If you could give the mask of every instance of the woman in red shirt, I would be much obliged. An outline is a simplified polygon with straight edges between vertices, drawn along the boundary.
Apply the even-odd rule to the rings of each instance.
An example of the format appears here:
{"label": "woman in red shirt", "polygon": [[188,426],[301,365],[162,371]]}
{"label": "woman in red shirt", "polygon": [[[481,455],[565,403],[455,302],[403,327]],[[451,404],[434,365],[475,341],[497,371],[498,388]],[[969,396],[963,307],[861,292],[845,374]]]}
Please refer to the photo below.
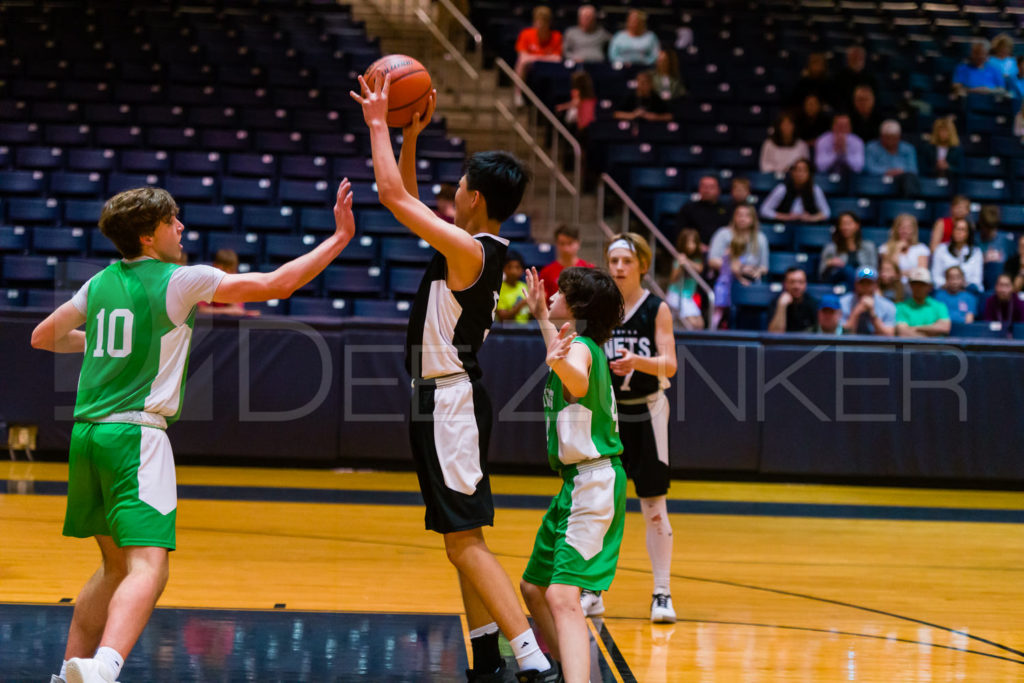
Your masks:
{"label": "woman in red shirt", "polygon": [[[562,58],[563,41],[561,32],[551,29],[552,13],[549,7],[539,6],[533,10],[533,26],[522,30],[518,37],[515,48],[518,55],[516,66],[516,73],[525,81],[531,65],[536,61],[560,62]],[[517,107],[524,105],[521,92],[517,89],[515,93],[515,103]]]}

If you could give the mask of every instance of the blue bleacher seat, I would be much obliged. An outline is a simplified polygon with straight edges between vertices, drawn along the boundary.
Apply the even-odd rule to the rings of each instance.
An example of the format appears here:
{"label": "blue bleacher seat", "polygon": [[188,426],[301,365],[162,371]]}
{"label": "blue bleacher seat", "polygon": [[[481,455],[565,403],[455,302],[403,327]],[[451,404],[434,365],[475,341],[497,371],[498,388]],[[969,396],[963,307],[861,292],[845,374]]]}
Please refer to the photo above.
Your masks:
{"label": "blue bleacher seat", "polygon": [[209,176],[186,176],[170,175],[165,178],[163,186],[175,199],[179,204],[183,202],[212,202],[216,200],[219,189],[215,177]]}
{"label": "blue bleacher seat", "polygon": [[59,227],[37,227],[33,229],[32,246],[33,251],[40,254],[84,254],[88,248],[86,231],[82,228],[76,227],[63,228]]}
{"label": "blue bleacher seat", "polygon": [[237,223],[237,212],[235,207],[231,205],[215,205],[211,206],[192,204],[183,204],[180,217],[186,227],[205,228],[216,230],[231,230]]}
{"label": "blue bleacher seat", "polygon": [[510,244],[509,249],[518,251],[525,261],[525,267],[536,267],[538,270],[544,266],[552,262],[555,258],[554,250],[551,244],[545,243],[536,244],[530,243],[522,243],[518,244]]}
{"label": "blue bleacher seat", "polygon": [[267,203],[273,198],[274,190],[274,184],[270,178],[242,178],[225,176],[222,181],[222,195],[225,202]]}
{"label": "blue bleacher seat", "polygon": [[63,201],[64,211],[63,224],[71,226],[87,226],[92,227],[97,225],[105,202],[102,200],[69,200]]}
{"label": "blue bleacher seat", "polygon": [[655,198],[654,202],[653,217],[656,224],[660,226],[664,225],[666,220],[670,220],[674,223],[674,218],[684,203],[689,200],[690,195],[681,193],[659,193]]}
{"label": "blue bleacher seat", "polygon": [[142,142],[142,132],[139,127],[123,125],[116,126],[112,125],[94,127],[93,135],[95,143],[101,147],[119,148],[124,147],[138,147]]}
{"label": "blue bleacher seat", "polygon": [[950,337],[1005,339],[1011,335],[1011,329],[997,322],[988,322],[960,323],[954,322],[951,326]]}
{"label": "blue bleacher seat", "polygon": [[361,153],[357,137],[352,133],[310,133],[308,137],[309,149],[315,151],[325,151],[330,150],[331,153],[338,156],[348,156],[357,155]]}
{"label": "blue bleacher seat", "polygon": [[531,239],[531,221],[529,216],[524,213],[516,213],[501,224],[500,232],[500,236],[511,241],[526,241]]}
{"label": "blue bleacher seat", "polygon": [[229,249],[234,251],[238,256],[240,260],[252,264],[261,259],[262,241],[259,234],[253,232],[241,233],[233,233],[211,232],[206,237],[207,260],[212,261],[216,252],[222,249]]}
{"label": "blue bleacher seat", "polygon": [[145,139],[148,146],[159,149],[195,149],[199,143],[195,130],[189,127],[173,126],[152,126],[147,128]]}
{"label": "blue bleacher seat", "polygon": [[766,236],[769,246],[772,251],[778,249],[783,251],[787,251],[791,249],[793,245],[793,230],[783,223],[771,223],[766,221],[761,223],[760,228],[761,232]]}
{"label": "blue bleacher seat", "polygon": [[255,149],[277,154],[298,154],[305,152],[305,136],[297,132],[275,131],[257,131],[255,135]]}
{"label": "blue bleacher seat", "polygon": [[1007,174],[1007,166],[1003,159],[999,156],[990,156],[986,157],[965,157],[964,172],[965,176],[973,178],[1005,178]]}
{"label": "blue bleacher seat", "polygon": [[7,287],[23,287],[35,285],[52,287],[55,279],[57,258],[53,256],[31,256],[7,255],[0,258],[0,276]]}
{"label": "blue bleacher seat", "polygon": [[833,218],[844,211],[850,211],[857,215],[864,224],[873,224],[878,222],[876,202],[865,197],[857,198],[837,198],[829,197],[829,203]]}
{"label": "blue bleacher seat", "polygon": [[245,152],[252,149],[251,136],[248,131],[240,129],[205,129],[201,134],[202,149],[223,153],[233,152],[238,153]]}
{"label": "blue bleacher seat", "polygon": [[785,273],[789,268],[794,267],[800,268],[806,272],[809,279],[812,274],[811,269],[813,264],[808,254],[799,252],[791,252],[771,251],[769,257],[769,263],[768,274],[774,280],[781,281]]}
{"label": "blue bleacher seat", "polygon": [[101,172],[113,170],[117,162],[116,152],[111,149],[70,149],[67,153],[67,168],[72,171],[91,172]]}
{"label": "blue bleacher seat", "polygon": [[323,180],[296,180],[282,179],[279,184],[279,197],[281,202],[285,204],[306,204],[323,206],[329,202],[333,205],[337,187],[333,187]]}
{"label": "blue bleacher seat", "polygon": [[1016,229],[1024,229],[1024,205],[1019,204],[1015,205],[1005,205],[1001,207],[1001,225]]}
{"label": "blue bleacher seat", "polygon": [[179,174],[194,174],[216,176],[222,173],[223,168],[222,155],[218,152],[177,151],[173,154],[172,161],[173,170]]}
{"label": "blue bleacher seat", "polygon": [[391,212],[385,209],[361,209],[355,213],[357,230],[361,233],[377,235],[397,235],[408,236],[412,233],[396,219]]}
{"label": "blue bleacher seat", "polygon": [[295,222],[294,210],[290,207],[268,207],[246,206],[242,208],[241,225],[242,229],[249,231],[265,232],[272,231],[290,231],[294,228]]}
{"label": "blue bleacher seat", "polygon": [[327,179],[330,168],[329,160],[323,156],[301,155],[283,155],[280,161],[281,167],[281,177],[286,178],[316,180],[323,180]]}
{"label": "blue bleacher seat", "polygon": [[243,153],[234,153],[226,155],[226,173],[237,176],[273,177],[276,172],[276,160],[273,154]]}
{"label": "blue bleacher seat", "polygon": [[39,137],[38,125],[34,123],[10,122],[0,122],[0,144],[7,145],[25,145],[32,144],[38,141]]}
{"label": "blue bleacher seat", "polygon": [[393,296],[405,296],[410,297],[416,294],[423,276],[423,268],[390,268],[388,272],[388,284],[389,290]]}
{"label": "blue bleacher seat", "polygon": [[795,227],[793,243],[794,248],[800,251],[807,251],[815,253],[819,252],[827,244],[832,243],[832,230],[827,226],[803,225]]}
{"label": "blue bleacher seat", "polygon": [[371,158],[347,157],[343,157],[335,160],[334,167],[334,173],[336,177],[341,178],[347,177],[352,181],[373,181],[375,177]]}
{"label": "blue bleacher seat", "polygon": [[27,289],[25,292],[24,307],[27,308],[51,311],[71,299],[75,292],[66,290],[40,289]]}
{"label": "blue bleacher seat", "polygon": [[91,126],[84,124],[47,124],[43,130],[43,142],[48,145],[58,147],[83,147],[89,145],[92,139]]}
{"label": "blue bleacher seat", "polygon": [[381,240],[381,260],[386,263],[408,263],[425,264],[431,260],[435,252],[433,248],[423,240],[413,237],[394,237]]}
{"label": "blue bleacher seat", "polygon": [[352,312],[354,316],[378,318],[399,319],[408,319],[411,307],[411,302],[404,300],[397,301],[366,299],[357,299],[353,301]]}
{"label": "blue bleacher seat", "polygon": [[45,187],[45,174],[41,171],[0,171],[0,195],[31,194],[39,194],[43,192]]}
{"label": "blue bleacher seat", "polygon": [[26,290],[14,288],[8,288],[6,289],[0,289],[0,310],[7,309],[23,309],[26,296]]}
{"label": "blue bleacher seat", "polygon": [[60,172],[50,174],[50,191],[54,196],[98,197],[103,196],[105,189],[103,176],[98,172]]}
{"label": "blue bleacher seat", "polygon": [[26,198],[12,198],[6,201],[7,209],[7,218],[9,222],[17,225],[40,224],[56,225],[60,214],[59,202],[53,198],[44,199]]}
{"label": "blue bleacher seat", "polygon": [[380,297],[384,290],[384,281],[380,267],[373,266],[354,266],[329,266],[324,272],[324,283],[325,291],[329,294],[344,294]]}
{"label": "blue bleacher seat", "polygon": [[303,296],[297,296],[289,299],[289,314],[293,316],[320,317],[337,317],[350,315],[350,304],[345,299],[337,298],[315,298]]}
{"label": "blue bleacher seat", "polygon": [[58,147],[19,147],[15,153],[15,165],[21,169],[37,169],[50,170],[62,168],[64,162],[64,151]]}
{"label": "blue bleacher seat", "polygon": [[896,195],[896,186],[891,177],[867,175],[852,176],[850,183],[850,194],[863,197],[891,197]]}
{"label": "blue bleacher seat", "polygon": [[759,161],[758,156],[753,148],[745,146],[739,147],[712,148],[710,155],[710,164],[718,167],[731,169],[736,173],[745,173],[757,169]]}
{"label": "blue bleacher seat", "polygon": [[[289,235],[269,234],[264,237],[266,260],[272,262],[282,262],[290,260],[302,255],[313,249],[321,240],[313,235]],[[345,251],[355,244],[350,244]]]}
{"label": "blue bleacher seat", "polygon": [[772,302],[781,290],[781,284],[770,285],[757,283],[745,286],[734,283],[731,293],[733,312],[732,319],[734,329],[747,330],[763,330],[767,328],[768,316],[768,310]]}
{"label": "blue bleacher seat", "polygon": [[808,283],[807,288],[807,293],[819,300],[826,294],[835,294],[840,297],[846,293],[846,286],[841,284],[837,285],[817,283]]}
{"label": "blue bleacher seat", "polygon": [[972,201],[991,202],[1001,202],[1010,200],[1010,192],[1006,182],[1000,179],[976,179],[962,178],[959,185],[960,192],[970,197]]}
{"label": "blue bleacher seat", "polygon": [[372,236],[364,235],[353,239],[341,254],[338,260],[346,264],[350,263],[373,264],[378,261],[378,240]]}
{"label": "blue bleacher seat", "polygon": [[629,170],[629,182],[628,186],[631,190],[680,191],[685,189],[686,177],[675,167],[670,166],[666,167],[634,167]]}
{"label": "blue bleacher seat", "polygon": [[660,162],[667,165],[684,166],[694,166],[692,167],[705,166],[708,162],[708,153],[707,149],[699,145],[659,145],[657,151]]}
{"label": "blue bleacher seat", "polygon": [[30,241],[30,234],[29,230],[22,226],[0,226],[0,253],[16,254],[20,254],[28,250]]}
{"label": "blue bleacher seat", "polygon": [[164,151],[132,150],[125,150],[119,155],[120,167],[122,171],[134,173],[148,173],[162,174],[170,169],[170,155]]}
{"label": "blue bleacher seat", "polygon": [[863,240],[872,242],[878,247],[886,243],[888,240],[890,228],[884,227],[863,227],[861,233]]}
{"label": "blue bleacher seat", "polygon": [[108,177],[107,186],[107,194],[112,195],[126,190],[144,187],[155,187],[161,185],[161,177],[155,174],[129,173],[111,172]]}
{"label": "blue bleacher seat", "polygon": [[946,178],[929,178],[923,177],[919,179],[920,183],[920,196],[929,199],[948,199],[951,195],[955,185]]}
{"label": "blue bleacher seat", "polygon": [[609,145],[606,154],[606,164],[611,168],[622,165],[644,165],[651,166],[657,163],[658,156],[656,147],[648,143],[619,143]]}
{"label": "blue bleacher seat", "polygon": [[116,258],[121,256],[112,242],[102,234],[99,228],[89,229],[89,252],[93,257]]}
{"label": "blue bleacher seat", "polygon": [[264,316],[286,315],[289,300],[279,300],[275,299],[271,301],[247,303],[245,305],[246,309],[257,311]]}
{"label": "blue bleacher seat", "polygon": [[[996,261],[994,262],[987,262],[983,264],[983,286],[986,291],[990,291],[995,289],[995,285],[998,278],[1004,271],[1004,263]],[[1014,249],[1011,242],[1007,247],[1006,253],[1014,253]]]}
{"label": "blue bleacher seat", "polygon": [[878,219],[882,224],[890,225],[899,214],[912,214],[921,225],[933,219],[932,207],[926,201],[918,200],[886,199],[879,203]]}
{"label": "blue bleacher seat", "polygon": [[97,273],[109,265],[110,259],[71,258],[62,260],[57,267],[56,284],[57,288],[68,289],[77,289]]}
{"label": "blue bleacher seat", "polygon": [[[302,232],[333,232],[336,228],[332,209],[327,209],[311,208],[306,207],[299,209],[299,227]],[[356,224],[359,228],[359,222],[357,218]]]}

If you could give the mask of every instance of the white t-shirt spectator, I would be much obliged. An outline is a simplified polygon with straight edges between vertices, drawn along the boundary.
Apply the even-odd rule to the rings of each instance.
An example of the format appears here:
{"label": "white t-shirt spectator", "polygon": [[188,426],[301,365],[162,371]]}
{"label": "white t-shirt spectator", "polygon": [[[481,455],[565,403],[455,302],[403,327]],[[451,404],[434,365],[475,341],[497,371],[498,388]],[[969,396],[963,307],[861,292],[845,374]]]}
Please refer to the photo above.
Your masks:
{"label": "white t-shirt spectator", "polygon": [[936,289],[945,286],[945,273],[947,269],[955,265],[960,266],[963,271],[967,286],[975,285],[979,290],[983,288],[983,256],[981,250],[977,247],[961,247],[957,255],[950,252],[950,242],[939,244],[932,256],[932,272],[933,284]]}
{"label": "white t-shirt spectator", "polygon": [[[906,252],[903,252],[898,255],[897,264],[903,276],[902,280],[907,281],[907,277],[911,269],[916,268],[920,266],[920,257],[924,256],[927,260],[931,253],[930,248],[925,244],[919,242],[909,247]],[[887,254],[887,248],[888,244],[882,244],[879,249],[879,254],[883,256]]]}
{"label": "white t-shirt spectator", "polygon": [[803,159],[810,160],[811,156],[809,148],[806,142],[798,139],[795,144],[789,147],[776,145],[772,139],[768,137],[762,145],[760,155],[760,171],[766,173],[785,173],[797,161]]}

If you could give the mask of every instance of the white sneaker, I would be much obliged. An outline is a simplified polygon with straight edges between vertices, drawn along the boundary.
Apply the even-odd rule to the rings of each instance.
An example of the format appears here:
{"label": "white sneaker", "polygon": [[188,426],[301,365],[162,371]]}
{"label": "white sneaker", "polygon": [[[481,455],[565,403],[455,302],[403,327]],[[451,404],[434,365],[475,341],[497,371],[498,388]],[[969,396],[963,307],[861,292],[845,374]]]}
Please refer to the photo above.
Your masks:
{"label": "white sneaker", "polygon": [[585,617],[596,617],[604,614],[605,610],[601,591],[593,591],[582,589],[580,600],[581,607]]}
{"label": "white sneaker", "polygon": [[652,597],[651,610],[651,621],[654,623],[676,623],[676,614],[672,602],[671,596],[666,594],[654,594]]}
{"label": "white sneaker", "polygon": [[66,671],[67,683],[117,683],[105,675],[109,672],[101,663],[94,659],[73,658],[68,661]]}
{"label": "white sneaker", "polygon": [[58,676],[59,675],[51,675],[50,683],[66,683],[66,681]]}

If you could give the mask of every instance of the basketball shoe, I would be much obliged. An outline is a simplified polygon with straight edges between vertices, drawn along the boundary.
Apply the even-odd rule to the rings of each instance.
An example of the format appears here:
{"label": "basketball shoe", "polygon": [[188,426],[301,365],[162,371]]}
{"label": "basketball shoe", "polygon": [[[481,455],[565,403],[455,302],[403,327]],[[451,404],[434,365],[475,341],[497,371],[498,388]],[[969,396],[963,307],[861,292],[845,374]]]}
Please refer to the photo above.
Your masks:
{"label": "basketball shoe", "polygon": [[655,623],[675,623],[676,619],[676,615],[670,595],[660,593],[652,595],[651,612],[651,621]]}
{"label": "basketball shoe", "polygon": [[94,659],[74,658],[68,661],[66,671],[67,683],[117,683],[110,674],[106,667],[98,661]]}
{"label": "basketball shoe", "polygon": [[582,589],[580,599],[581,609],[586,617],[596,617],[604,614],[605,608],[601,591],[593,591]]}

